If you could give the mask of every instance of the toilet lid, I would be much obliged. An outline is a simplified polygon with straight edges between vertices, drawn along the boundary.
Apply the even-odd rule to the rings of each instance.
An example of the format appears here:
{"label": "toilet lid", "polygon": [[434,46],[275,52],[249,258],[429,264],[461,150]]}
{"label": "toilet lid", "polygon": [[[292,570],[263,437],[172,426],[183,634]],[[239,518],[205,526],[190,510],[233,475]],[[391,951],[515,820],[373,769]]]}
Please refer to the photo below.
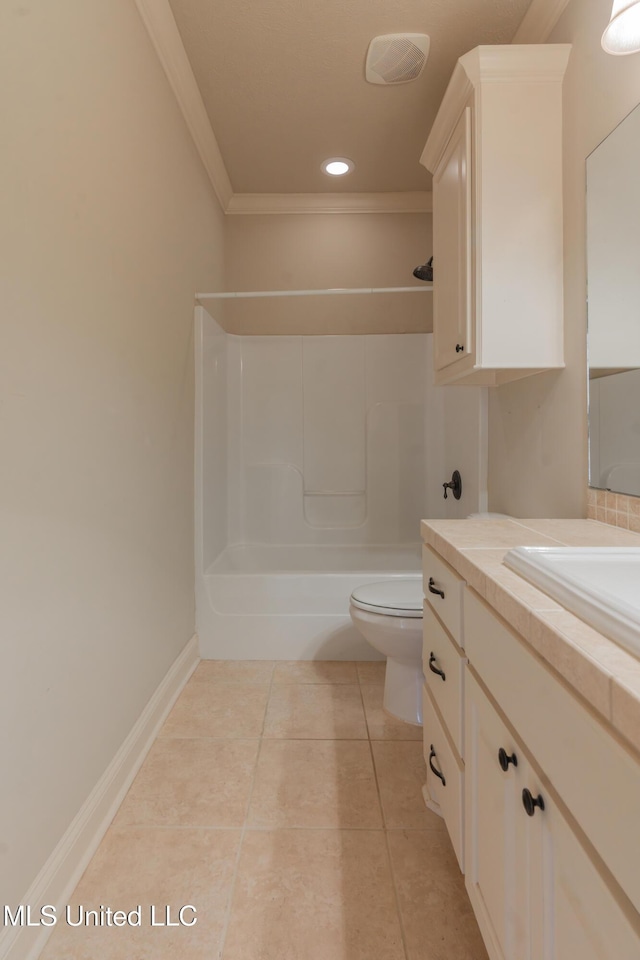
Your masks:
{"label": "toilet lid", "polygon": [[423,597],[422,578],[417,576],[412,578],[398,578],[366,584],[355,589],[351,595],[351,604],[357,608],[382,615],[412,618],[423,618]]}

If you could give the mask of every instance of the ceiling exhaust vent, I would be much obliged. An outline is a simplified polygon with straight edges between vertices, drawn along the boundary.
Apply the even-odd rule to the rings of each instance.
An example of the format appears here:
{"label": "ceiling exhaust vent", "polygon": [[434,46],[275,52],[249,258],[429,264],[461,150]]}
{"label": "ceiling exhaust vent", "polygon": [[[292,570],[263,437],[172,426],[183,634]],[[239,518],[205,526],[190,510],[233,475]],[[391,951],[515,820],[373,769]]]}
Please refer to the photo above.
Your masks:
{"label": "ceiling exhaust vent", "polygon": [[365,71],[366,80],[371,83],[388,85],[405,83],[415,80],[422,72],[426,63],[430,44],[430,36],[422,34],[402,33],[378,36],[371,41],[367,55]]}

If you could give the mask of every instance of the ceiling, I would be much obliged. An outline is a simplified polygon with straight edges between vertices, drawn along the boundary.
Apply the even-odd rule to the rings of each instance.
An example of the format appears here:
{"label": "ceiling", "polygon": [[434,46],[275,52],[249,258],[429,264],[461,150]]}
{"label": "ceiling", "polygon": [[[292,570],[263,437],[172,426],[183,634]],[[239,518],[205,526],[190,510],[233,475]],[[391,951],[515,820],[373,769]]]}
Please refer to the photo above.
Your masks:
{"label": "ceiling", "polygon": [[[379,193],[429,190],[430,177],[418,161],[457,58],[479,44],[510,43],[529,6],[528,0],[367,0],[170,0],[170,5],[235,193],[293,193],[354,192]],[[405,32],[428,33],[432,43],[424,73],[415,82],[394,86],[374,86],[364,80],[364,64],[369,41],[379,34]],[[355,171],[343,178],[330,178],[319,170],[322,160],[332,156],[346,156],[355,162]]]}

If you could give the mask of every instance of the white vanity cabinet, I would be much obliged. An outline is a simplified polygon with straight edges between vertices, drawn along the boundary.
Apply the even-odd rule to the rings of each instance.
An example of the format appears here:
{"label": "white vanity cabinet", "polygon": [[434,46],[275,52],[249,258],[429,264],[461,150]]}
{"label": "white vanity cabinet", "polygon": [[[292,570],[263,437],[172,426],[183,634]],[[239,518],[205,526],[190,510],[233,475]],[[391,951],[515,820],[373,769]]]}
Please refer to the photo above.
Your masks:
{"label": "white vanity cabinet", "polygon": [[459,59],[420,161],[433,173],[434,335],[434,363],[437,383],[496,384],[563,365],[562,100],[562,81],[570,50],[570,45],[480,46]]}
{"label": "white vanity cabinet", "polygon": [[[638,934],[563,815],[548,786],[529,763],[523,745],[515,738],[473,676],[467,678],[466,844],[466,887],[492,960],[607,960],[633,960],[640,952]],[[523,801],[523,791],[528,791],[528,812]]]}
{"label": "white vanity cabinet", "polygon": [[431,806],[438,809],[445,821],[460,868],[464,871],[464,781],[463,686],[466,658],[462,649],[462,613],[464,580],[429,547],[423,547],[423,572],[425,597],[423,621],[423,668],[425,680],[423,692],[423,744],[426,767],[426,790]]}
{"label": "white vanity cabinet", "polygon": [[640,956],[640,917],[629,899],[637,895],[637,857],[640,851],[637,805],[640,798],[640,766],[562,684],[526,649],[522,641],[468,588],[464,605],[465,638],[469,660],[465,682],[465,861],[467,889],[492,960],[631,960]]}
{"label": "white vanity cabinet", "polygon": [[456,572],[437,552],[425,546],[423,557],[425,608],[423,657],[426,681],[424,696],[424,744],[428,795],[440,806],[465,878],[467,890],[491,960],[637,960],[640,953],[640,759],[609,727]]}

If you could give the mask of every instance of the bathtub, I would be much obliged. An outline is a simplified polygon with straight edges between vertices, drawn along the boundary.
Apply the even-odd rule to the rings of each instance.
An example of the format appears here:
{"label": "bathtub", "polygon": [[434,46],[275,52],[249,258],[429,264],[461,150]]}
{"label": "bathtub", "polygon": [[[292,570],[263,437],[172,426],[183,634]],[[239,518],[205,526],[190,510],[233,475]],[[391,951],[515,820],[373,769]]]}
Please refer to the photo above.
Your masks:
{"label": "bathtub", "polygon": [[421,575],[420,544],[324,545],[289,545],[241,544],[227,547],[198,579],[197,596],[197,623],[202,658],[211,659],[308,659],[371,660],[380,658],[353,627],[348,612],[350,594],[357,586],[382,579]]}

